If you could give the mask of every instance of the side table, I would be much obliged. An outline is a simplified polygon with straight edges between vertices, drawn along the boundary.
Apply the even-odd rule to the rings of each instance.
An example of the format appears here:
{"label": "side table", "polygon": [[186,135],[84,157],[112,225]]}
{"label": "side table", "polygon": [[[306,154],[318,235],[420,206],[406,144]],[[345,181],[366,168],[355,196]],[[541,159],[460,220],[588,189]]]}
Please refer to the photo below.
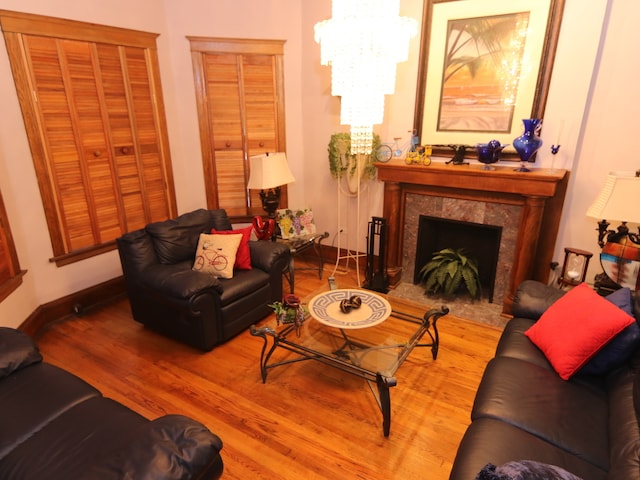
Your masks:
{"label": "side table", "polygon": [[296,256],[311,248],[314,250],[317,257],[318,263],[318,267],[307,267],[297,269],[299,270],[318,270],[318,277],[322,279],[324,260],[321,245],[322,241],[330,235],[327,231],[323,233],[317,233],[306,235],[285,239],[277,237],[276,241],[284,244],[288,246],[291,253],[291,257],[288,270],[285,274],[290,286],[290,291],[293,295],[295,286],[295,266],[294,261]]}

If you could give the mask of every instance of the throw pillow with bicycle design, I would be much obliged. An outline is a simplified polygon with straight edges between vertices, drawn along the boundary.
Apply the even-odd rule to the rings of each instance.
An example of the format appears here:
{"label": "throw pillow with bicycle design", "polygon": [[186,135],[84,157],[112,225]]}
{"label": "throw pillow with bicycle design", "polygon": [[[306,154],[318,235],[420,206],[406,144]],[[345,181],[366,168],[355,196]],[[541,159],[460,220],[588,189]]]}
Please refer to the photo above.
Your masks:
{"label": "throw pillow with bicycle design", "polygon": [[235,261],[238,248],[242,239],[242,234],[203,234],[200,235],[192,270],[207,273],[214,276],[222,278],[232,278]]}

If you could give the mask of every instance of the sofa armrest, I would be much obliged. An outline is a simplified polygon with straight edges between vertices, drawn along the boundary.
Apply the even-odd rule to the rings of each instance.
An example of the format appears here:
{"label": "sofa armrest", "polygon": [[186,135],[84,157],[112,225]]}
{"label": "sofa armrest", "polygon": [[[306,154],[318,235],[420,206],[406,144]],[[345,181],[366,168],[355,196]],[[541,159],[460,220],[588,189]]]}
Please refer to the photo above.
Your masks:
{"label": "sofa armrest", "polygon": [[512,314],[516,317],[521,317],[536,320],[556,301],[566,293],[565,291],[555,288],[534,280],[525,280],[519,286],[516,291],[512,308]]}
{"label": "sofa armrest", "polygon": [[14,372],[32,364],[42,361],[42,357],[36,345],[28,335],[21,331],[7,327],[0,327],[0,379],[7,377]]}
{"label": "sofa armrest", "polygon": [[193,296],[210,288],[219,294],[223,294],[223,286],[218,278],[206,273],[193,271],[188,264],[184,263],[173,265],[156,264],[150,267],[145,270],[140,282],[143,286],[162,295],[172,298],[189,299]]}
{"label": "sofa armrest", "polygon": [[221,475],[223,464],[219,453],[223,446],[220,438],[211,432],[202,424],[182,415],[166,415],[148,423],[136,430],[134,434],[123,440],[121,447],[101,454],[83,478],[90,479],[160,479],[167,480],[191,478],[216,478]]}
{"label": "sofa armrest", "polygon": [[283,265],[288,266],[290,255],[291,255],[289,247],[281,243],[269,241],[261,241],[251,240],[249,244],[251,256],[251,262],[253,267],[257,267],[266,272],[271,272],[274,266],[284,259]]}

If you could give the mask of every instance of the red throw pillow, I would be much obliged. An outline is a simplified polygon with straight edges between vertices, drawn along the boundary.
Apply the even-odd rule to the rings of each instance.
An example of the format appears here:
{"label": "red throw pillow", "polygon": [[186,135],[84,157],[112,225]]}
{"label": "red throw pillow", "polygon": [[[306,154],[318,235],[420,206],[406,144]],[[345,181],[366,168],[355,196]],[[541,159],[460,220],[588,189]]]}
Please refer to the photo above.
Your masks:
{"label": "red throw pillow", "polygon": [[549,307],[535,324],[526,331],[525,335],[542,351],[561,378],[567,380],[586,363],[604,346],[624,329],[635,321],[633,317],[599,295],[584,283],[573,288]]}
{"label": "red throw pillow", "polygon": [[211,233],[220,234],[237,234],[241,233],[243,236],[237,251],[234,268],[242,270],[252,270],[249,242],[251,236],[252,226],[247,227],[235,230],[223,231],[218,231],[212,228]]}

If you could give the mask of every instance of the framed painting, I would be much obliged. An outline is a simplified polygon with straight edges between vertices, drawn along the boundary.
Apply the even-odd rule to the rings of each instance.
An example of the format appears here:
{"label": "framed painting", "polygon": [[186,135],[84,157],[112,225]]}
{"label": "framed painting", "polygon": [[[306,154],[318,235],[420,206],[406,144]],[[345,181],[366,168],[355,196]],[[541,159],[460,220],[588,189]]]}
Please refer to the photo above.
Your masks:
{"label": "framed painting", "polygon": [[[495,139],[508,145],[523,132],[522,118],[543,118],[565,0],[425,0],[414,123],[422,144],[433,145],[434,154],[452,154],[452,145],[473,145]],[[509,146],[501,157],[517,159],[515,151]]]}

